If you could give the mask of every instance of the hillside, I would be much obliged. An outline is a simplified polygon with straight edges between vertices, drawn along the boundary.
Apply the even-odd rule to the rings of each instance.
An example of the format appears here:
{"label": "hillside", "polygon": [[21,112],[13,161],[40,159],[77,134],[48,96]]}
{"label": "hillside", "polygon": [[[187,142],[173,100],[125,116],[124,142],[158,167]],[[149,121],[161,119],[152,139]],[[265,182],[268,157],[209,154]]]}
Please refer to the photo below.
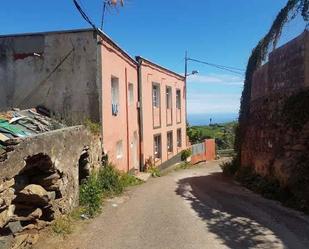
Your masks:
{"label": "hillside", "polygon": [[230,123],[219,124],[215,124],[204,126],[192,126],[188,128],[188,133],[189,139],[192,144],[211,138],[216,139],[217,149],[222,150],[229,149],[233,149],[234,145],[235,137],[235,127],[237,126],[237,122],[228,122]]}

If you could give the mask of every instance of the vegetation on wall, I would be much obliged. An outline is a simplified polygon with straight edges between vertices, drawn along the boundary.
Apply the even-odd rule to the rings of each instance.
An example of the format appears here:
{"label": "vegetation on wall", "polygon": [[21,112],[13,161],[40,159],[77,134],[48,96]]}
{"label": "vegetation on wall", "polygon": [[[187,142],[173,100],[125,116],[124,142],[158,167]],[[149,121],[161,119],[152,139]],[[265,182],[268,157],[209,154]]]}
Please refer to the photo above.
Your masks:
{"label": "vegetation on wall", "polygon": [[253,77],[254,72],[261,66],[263,62],[266,58],[270,48],[275,48],[282,32],[284,25],[288,22],[293,19],[299,14],[301,14],[304,20],[307,22],[309,21],[309,0],[288,0],[288,1],[285,7],[281,9],[281,10],[274,21],[270,29],[263,39],[260,41],[253,51],[251,56],[249,59],[246,71],[244,88],[242,94],[240,111],[239,116],[239,128],[237,129],[235,143],[235,149],[237,153],[237,159],[238,163],[241,163],[240,159],[241,157],[241,146],[244,136],[246,132],[247,122],[249,115],[250,111],[251,89]]}

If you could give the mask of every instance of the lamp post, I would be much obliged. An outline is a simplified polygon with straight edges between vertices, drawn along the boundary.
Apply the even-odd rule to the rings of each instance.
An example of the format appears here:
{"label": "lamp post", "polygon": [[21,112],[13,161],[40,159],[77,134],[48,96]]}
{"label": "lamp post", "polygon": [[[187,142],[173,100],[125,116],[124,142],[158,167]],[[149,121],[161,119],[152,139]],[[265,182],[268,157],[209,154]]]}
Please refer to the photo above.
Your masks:
{"label": "lamp post", "polygon": [[[188,61],[191,59],[188,57],[188,53],[186,50],[185,55],[185,98],[186,102],[185,105],[186,121],[186,127],[188,123],[187,105],[187,80],[188,76],[197,74],[200,72],[196,70],[194,70],[190,73],[188,73]],[[187,138],[187,134],[186,137],[186,144],[188,144]]]}

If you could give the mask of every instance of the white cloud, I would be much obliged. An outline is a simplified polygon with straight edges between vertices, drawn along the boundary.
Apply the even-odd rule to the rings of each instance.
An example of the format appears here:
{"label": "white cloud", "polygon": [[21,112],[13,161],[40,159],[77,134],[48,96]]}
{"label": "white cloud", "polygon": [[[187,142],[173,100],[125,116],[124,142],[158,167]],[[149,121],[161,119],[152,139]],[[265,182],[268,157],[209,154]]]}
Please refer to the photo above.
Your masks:
{"label": "white cloud", "polygon": [[213,84],[232,85],[243,86],[244,82],[244,79],[241,77],[232,75],[220,74],[201,75],[197,74],[198,75],[193,75],[188,77],[188,83],[194,83]]}
{"label": "white cloud", "polygon": [[191,114],[214,113],[237,113],[239,109],[240,103],[240,95],[238,94],[220,93],[209,94],[205,93],[206,94],[200,93],[191,93],[188,99],[188,113]]}

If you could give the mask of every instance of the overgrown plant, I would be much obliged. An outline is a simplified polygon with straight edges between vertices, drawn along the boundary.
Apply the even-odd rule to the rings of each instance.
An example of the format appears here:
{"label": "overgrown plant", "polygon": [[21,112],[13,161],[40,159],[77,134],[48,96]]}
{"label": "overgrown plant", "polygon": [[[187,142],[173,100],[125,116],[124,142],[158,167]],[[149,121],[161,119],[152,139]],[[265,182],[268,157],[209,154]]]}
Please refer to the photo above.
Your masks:
{"label": "overgrown plant", "polygon": [[187,160],[192,154],[192,153],[191,149],[185,149],[187,150],[183,150],[181,153],[181,160],[183,161],[187,161]]}
{"label": "overgrown plant", "polygon": [[92,217],[99,213],[101,209],[102,202],[104,197],[107,197],[120,194],[123,192],[126,187],[139,184],[141,183],[141,181],[130,175],[126,173],[123,173],[116,169],[112,164],[108,163],[107,165],[102,167],[98,172],[93,172],[87,179],[80,187],[80,204],[84,209],[85,213],[91,217]]}

